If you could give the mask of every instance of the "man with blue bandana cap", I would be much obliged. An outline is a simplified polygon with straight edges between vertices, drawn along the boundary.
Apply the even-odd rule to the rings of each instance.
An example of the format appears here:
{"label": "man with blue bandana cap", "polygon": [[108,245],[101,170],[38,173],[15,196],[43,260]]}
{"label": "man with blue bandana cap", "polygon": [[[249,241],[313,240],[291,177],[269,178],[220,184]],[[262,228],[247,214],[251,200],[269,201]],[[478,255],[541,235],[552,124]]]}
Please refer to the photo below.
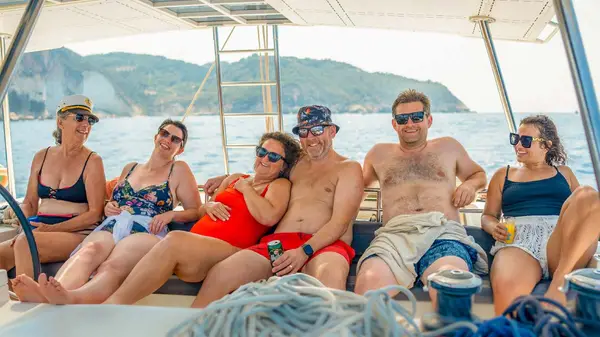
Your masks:
{"label": "man with blue bandana cap", "polygon": [[[340,128],[332,121],[331,112],[327,107],[316,105],[301,107],[297,114],[297,124],[292,131],[299,136],[301,144],[306,153],[293,168],[290,175],[292,185],[291,196],[287,211],[272,235],[265,236],[258,245],[245,249],[222,261],[210,270],[194,303],[193,307],[204,307],[246,283],[268,278],[274,274],[280,276],[301,272],[306,273],[318,279],[327,287],[345,290],[350,265],[355,253],[350,246],[352,235],[351,223],[359,208],[363,192],[362,170],[359,163],[342,156],[332,148],[332,142]],[[274,240],[278,240],[283,244],[284,253],[271,264],[266,244]]]}

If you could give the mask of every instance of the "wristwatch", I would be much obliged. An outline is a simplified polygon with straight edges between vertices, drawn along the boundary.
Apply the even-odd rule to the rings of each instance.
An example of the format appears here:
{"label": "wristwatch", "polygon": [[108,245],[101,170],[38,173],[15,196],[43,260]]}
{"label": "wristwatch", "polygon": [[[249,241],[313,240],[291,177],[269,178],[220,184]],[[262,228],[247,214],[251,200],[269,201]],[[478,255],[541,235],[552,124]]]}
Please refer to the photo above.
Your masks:
{"label": "wristwatch", "polygon": [[303,246],[302,244],[302,248],[305,254],[309,257],[311,257],[312,256],[314,252],[312,247],[308,244],[304,244]]}

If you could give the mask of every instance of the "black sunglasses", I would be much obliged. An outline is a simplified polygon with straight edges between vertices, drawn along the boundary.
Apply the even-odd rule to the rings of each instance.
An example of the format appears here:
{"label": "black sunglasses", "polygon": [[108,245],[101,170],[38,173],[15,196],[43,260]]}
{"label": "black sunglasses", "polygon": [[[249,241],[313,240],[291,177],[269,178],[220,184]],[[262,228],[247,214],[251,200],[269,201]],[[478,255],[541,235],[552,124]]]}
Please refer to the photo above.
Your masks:
{"label": "black sunglasses", "polygon": [[160,129],[158,132],[159,136],[163,138],[167,138],[170,136],[172,144],[178,144],[176,145],[182,144],[183,140],[183,139],[175,135],[172,135],[171,133],[164,129]]}
{"label": "black sunglasses", "polygon": [[270,152],[266,149],[260,146],[256,146],[256,156],[260,158],[267,156],[269,161],[273,163],[280,161],[278,160],[282,160],[287,163],[285,159],[282,155],[279,154],[274,152]]}
{"label": "black sunglasses", "polygon": [[520,140],[522,146],[525,148],[530,148],[532,144],[533,141],[540,142],[545,142],[545,139],[536,137],[520,135],[515,133],[510,133],[510,138],[509,136],[510,144],[514,146],[518,144]]}
{"label": "black sunglasses", "polygon": [[308,136],[308,132],[312,133],[314,137],[315,136],[319,136],[323,134],[325,129],[326,125],[317,125],[319,126],[314,126],[310,128],[302,128],[298,129],[298,134],[300,138],[307,138]]}
{"label": "black sunglasses", "polygon": [[394,115],[394,119],[395,119],[397,124],[403,125],[407,124],[409,119],[411,119],[413,123],[419,123],[423,121],[424,120],[425,112],[423,111],[416,111],[418,112],[414,112],[406,114],[398,114]]}
{"label": "black sunglasses", "polygon": [[99,121],[96,117],[90,115],[86,115],[81,113],[74,113],[74,119],[78,122],[82,122],[87,119],[88,122],[91,127]]}

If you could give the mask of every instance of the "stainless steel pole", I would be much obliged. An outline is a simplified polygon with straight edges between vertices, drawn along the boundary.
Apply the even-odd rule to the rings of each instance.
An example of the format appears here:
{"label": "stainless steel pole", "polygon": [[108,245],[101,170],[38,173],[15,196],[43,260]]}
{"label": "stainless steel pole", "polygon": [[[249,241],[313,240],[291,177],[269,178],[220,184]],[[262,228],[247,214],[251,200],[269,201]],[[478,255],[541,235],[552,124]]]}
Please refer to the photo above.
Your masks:
{"label": "stainless steel pole", "polygon": [[499,94],[505,115],[505,117],[511,132],[515,132],[516,126],[512,109],[508,96],[503,77],[498,60],[488,22],[490,18],[477,20],[487,51]]}
{"label": "stainless steel pole", "polygon": [[[280,69],[279,46],[278,26],[274,24],[273,29],[274,53],[275,72],[276,80],[276,84],[277,82],[276,88],[277,106],[278,112],[277,110],[279,121],[279,131],[283,132],[283,122],[282,99],[281,88]],[[269,90],[271,88],[266,88]]]}
{"label": "stainless steel pole", "polygon": [[[7,189],[12,196],[16,198],[16,192],[14,170],[14,165],[12,151],[12,140],[10,128],[10,114],[9,99],[7,94],[2,102],[3,118],[4,139],[5,143],[5,150],[7,166],[7,174],[8,182]],[[8,36],[0,36],[0,60],[5,60],[7,48],[7,42]]]}
{"label": "stainless steel pole", "polygon": [[218,94],[221,132],[221,136],[223,152],[224,165],[226,174],[229,174],[228,148],[226,132],[226,127],[224,115],[223,99],[221,77],[220,50],[218,35],[218,27],[213,27],[213,38],[214,44],[215,58],[216,78]]}
{"label": "stainless steel pole", "polygon": [[30,0],[24,12],[20,22],[13,37],[5,59],[0,70],[0,99],[3,99],[7,92],[9,83],[14,71],[15,67],[23,53],[26,47],[34,28],[45,0]]}
{"label": "stainless steel pole", "polygon": [[596,179],[597,187],[600,187],[600,160],[599,156],[600,142],[600,113],[597,99],[586,55],[573,4],[571,0],[554,0],[554,6],[558,22],[566,52],[576,93],[578,100],[580,112],[588,144],[593,167]]}

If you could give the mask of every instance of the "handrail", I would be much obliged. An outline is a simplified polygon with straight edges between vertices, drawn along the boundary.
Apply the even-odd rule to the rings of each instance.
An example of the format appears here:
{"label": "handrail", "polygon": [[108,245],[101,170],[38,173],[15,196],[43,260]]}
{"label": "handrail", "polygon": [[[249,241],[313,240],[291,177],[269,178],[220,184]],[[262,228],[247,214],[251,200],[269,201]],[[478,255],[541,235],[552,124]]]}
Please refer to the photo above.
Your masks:
{"label": "handrail", "polygon": [[[358,211],[376,211],[376,221],[381,223],[382,219],[383,210],[382,205],[381,188],[364,188],[364,193],[376,193],[376,207],[360,207]],[[461,208],[458,212],[465,214],[479,214],[483,213],[483,210],[478,208]]]}
{"label": "handrail", "polygon": [[376,193],[376,207],[361,207],[360,206],[359,211],[376,211],[376,221],[381,223],[383,210],[382,209],[382,203],[381,192],[380,188],[364,188],[364,192],[367,193]]}
{"label": "handrail", "polygon": [[205,205],[210,199],[210,196],[208,195],[204,189],[204,185],[197,185],[198,191],[202,193],[203,191],[204,195],[204,201]]}
{"label": "handrail", "polygon": [[[358,211],[376,211],[376,221],[381,223],[382,219],[383,210],[382,205],[381,188],[364,188],[364,193],[376,193],[376,207],[360,207]],[[459,213],[472,214],[477,214],[477,213],[481,214],[484,210],[477,208],[463,208],[459,209]],[[198,191],[200,192],[204,192],[205,197],[204,203],[207,203],[211,197],[204,191],[204,185],[197,185]]]}

